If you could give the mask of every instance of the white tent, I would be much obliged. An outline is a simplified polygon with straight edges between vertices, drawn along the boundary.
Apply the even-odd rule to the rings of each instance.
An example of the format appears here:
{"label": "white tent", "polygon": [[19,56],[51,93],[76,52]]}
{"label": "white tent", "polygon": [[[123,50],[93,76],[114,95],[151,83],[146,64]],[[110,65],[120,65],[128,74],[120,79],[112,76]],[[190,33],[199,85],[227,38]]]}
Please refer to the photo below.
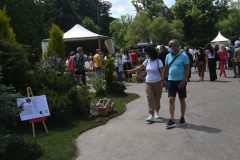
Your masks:
{"label": "white tent", "polygon": [[[100,39],[102,42],[106,40],[109,42],[104,44],[106,45],[107,44],[106,48],[107,48],[109,52],[110,53],[114,53],[114,45],[111,37],[109,37],[97,34],[90,31],[78,24],[75,25],[75,26],[68,31],[64,33],[64,34],[63,38],[64,42],[84,41],[94,40],[98,40],[100,37]],[[44,39],[42,42],[42,52],[43,54],[46,50],[48,46],[48,43],[49,39]],[[109,50],[109,48],[110,48],[112,49]]]}
{"label": "white tent", "polygon": [[112,39],[106,36],[100,35],[99,35],[90,31],[78,24],[75,25],[75,26],[68,31],[64,33],[63,40],[64,38],[64,42],[79,41],[84,40],[82,41],[91,40],[97,40],[98,38],[105,39]]}
{"label": "white tent", "polygon": [[220,45],[221,44],[228,45],[232,42],[231,41],[223,36],[222,35],[220,31],[219,30],[217,37],[213,40],[211,42],[212,45],[216,45],[214,44]]}

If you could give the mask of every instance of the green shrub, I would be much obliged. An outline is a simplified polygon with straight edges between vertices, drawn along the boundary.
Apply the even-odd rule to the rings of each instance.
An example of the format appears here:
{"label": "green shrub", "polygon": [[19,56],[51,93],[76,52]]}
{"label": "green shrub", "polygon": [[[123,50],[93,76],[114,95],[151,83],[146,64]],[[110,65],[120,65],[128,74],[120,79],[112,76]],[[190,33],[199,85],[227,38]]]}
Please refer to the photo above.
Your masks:
{"label": "green shrub", "polygon": [[31,78],[31,87],[34,95],[47,95],[48,104],[50,111],[51,115],[48,119],[53,122],[60,121],[68,122],[75,117],[79,117],[80,118],[88,116],[89,112],[90,102],[88,98],[89,96],[89,92],[87,87],[76,88],[74,76],[69,74],[67,75],[59,75],[59,73],[52,69],[47,68],[45,69],[37,69],[33,72],[28,73]]}
{"label": "green shrub", "polygon": [[105,83],[104,78],[102,74],[96,74],[92,79],[92,83],[91,81],[93,89],[96,91],[96,95],[98,96],[100,95],[104,95],[105,93]]}
{"label": "green shrub", "polygon": [[126,88],[126,86],[121,82],[113,81],[112,85],[110,86],[106,86],[106,90],[108,90],[108,93],[118,95],[122,95],[126,93],[124,92]]}
{"label": "green shrub", "polygon": [[114,81],[114,72],[115,70],[113,58],[110,56],[109,55],[107,61],[106,59],[105,70],[105,74],[106,84],[105,88],[107,93],[112,94],[124,94],[124,91],[126,88],[124,84],[120,82]]}
{"label": "green shrub", "polygon": [[3,152],[0,152],[0,158],[3,160],[35,160],[42,156],[43,155],[42,150],[40,145],[32,142],[28,142],[23,140],[23,138],[15,135],[2,136],[0,135],[1,139],[0,137],[1,145],[5,147],[1,150]]}
{"label": "green shrub", "polygon": [[114,78],[114,73],[115,69],[114,62],[113,58],[110,56],[112,55],[108,56],[106,61],[105,64],[105,68],[104,73],[105,71],[106,88],[107,93],[111,92],[111,88]]}
{"label": "green shrub", "polygon": [[64,35],[63,31],[57,26],[58,25],[52,24],[52,27],[49,32],[50,36],[50,39],[48,47],[46,53],[44,53],[45,57],[50,57],[59,56],[60,58],[64,58],[65,56],[65,47],[63,39],[63,33]]}
{"label": "green shrub", "polygon": [[1,10],[0,8],[0,39],[5,39],[10,42],[16,42],[15,38],[15,34],[14,34],[13,30],[10,25],[10,19],[7,15],[5,10]]}
{"label": "green shrub", "polygon": [[13,127],[15,127],[16,121],[18,118],[20,110],[17,106],[16,104],[16,100],[17,96],[20,96],[17,94],[13,94],[12,91],[13,87],[8,87],[1,83],[2,75],[2,69],[0,65],[0,113],[1,111],[0,118],[0,122],[1,120],[0,127],[0,159],[3,160],[33,160],[41,156],[42,154],[41,149],[39,145],[35,144],[28,143],[23,140],[23,138],[16,135],[13,135]]}
{"label": "green shrub", "polygon": [[0,63],[3,69],[3,73],[2,71],[4,77],[2,81],[4,84],[8,85],[12,84],[18,92],[22,93],[26,92],[26,84],[27,78],[28,78],[26,73],[30,70],[30,65],[27,59],[27,54],[26,52],[21,45],[16,43],[12,43],[2,40],[0,40]]}
{"label": "green shrub", "polygon": [[68,97],[71,104],[71,107],[72,115],[78,118],[79,119],[83,119],[89,116],[90,109],[90,105],[91,99],[89,97],[89,89],[86,87],[77,87],[79,88],[74,88],[68,92]]}

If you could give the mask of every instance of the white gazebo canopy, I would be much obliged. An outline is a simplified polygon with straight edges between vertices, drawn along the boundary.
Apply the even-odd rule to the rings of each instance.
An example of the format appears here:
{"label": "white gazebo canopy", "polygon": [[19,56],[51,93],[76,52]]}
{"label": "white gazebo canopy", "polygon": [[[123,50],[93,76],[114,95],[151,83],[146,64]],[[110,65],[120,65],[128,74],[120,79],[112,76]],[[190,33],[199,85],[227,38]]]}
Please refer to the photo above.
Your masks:
{"label": "white gazebo canopy", "polygon": [[68,31],[64,33],[64,34],[63,38],[65,42],[73,41],[90,40],[95,40],[99,38],[104,39],[109,39],[109,37],[101,35],[95,33],[90,31],[78,24],[75,25],[75,26]]}
{"label": "white gazebo canopy", "polygon": [[[83,41],[97,40],[99,39],[104,42],[105,45],[109,52],[110,53],[114,53],[115,51],[114,47],[114,43],[111,37],[100,35],[90,31],[85,28],[79,24],[76,24],[75,26],[66,32],[64,33],[63,38],[64,42],[68,42]],[[49,39],[46,39],[42,40],[42,53],[45,53],[46,49],[47,51],[48,43]]]}
{"label": "white gazebo canopy", "polygon": [[231,41],[223,36],[219,30],[217,37],[213,40],[211,42],[212,45],[217,44],[218,45],[222,44],[227,45],[231,43]]}

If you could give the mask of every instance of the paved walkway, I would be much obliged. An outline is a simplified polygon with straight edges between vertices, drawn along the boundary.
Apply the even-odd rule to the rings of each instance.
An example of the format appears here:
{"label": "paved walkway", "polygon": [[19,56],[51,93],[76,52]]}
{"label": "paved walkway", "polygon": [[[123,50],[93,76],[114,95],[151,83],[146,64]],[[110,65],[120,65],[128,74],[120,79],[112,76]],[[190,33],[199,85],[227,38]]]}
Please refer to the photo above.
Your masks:
{"label": "paved walkway", "polygon": [[[208,72],[206,72],[206,81],[202,82],[197,82],[197,75],[195,72],[192,76],[191,82],[188,83],[188,90],[186,120],[188,124],[186,127],[179,127],[169,130],[165,130],[165,124],[168,118],[168,108],[167,93],[163,91],[163,96],[161,102],[162,106],[160,112],[161,120],[154,124],[148,125],[144,119],[148,116],[147,105],[147,101],[144,88],[144,83],[127,83],[127,92],[132,92],[140,94],[140,98],[133,101],[127,104],[127,110],[124,114],[109,121],[107,124],[88,131],[79,136],[76,141],[79,154],[76,160],[236,160],[240,159],[240,114],[240,83],[238,78],[220,78],[215,82],[210,82],[208,77]],[[177,103],[175,114],[177,121],[180,115],[179,109],[179,103]],[[228,75],[232,77],[232,71],[228,71]]]}

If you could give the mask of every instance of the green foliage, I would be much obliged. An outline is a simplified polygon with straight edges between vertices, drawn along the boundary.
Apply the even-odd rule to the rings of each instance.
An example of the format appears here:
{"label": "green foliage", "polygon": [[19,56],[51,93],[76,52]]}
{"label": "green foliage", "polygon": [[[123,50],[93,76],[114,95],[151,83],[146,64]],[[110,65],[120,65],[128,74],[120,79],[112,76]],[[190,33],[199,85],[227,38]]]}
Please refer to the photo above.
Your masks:
{"label": "green foliage", "polygon": [[0,39],[4,39],[11,42],[15,42],[16,41],[15,39],[15,35],[12,28],[11,29],[10,23],[10,19],[7,15],[5,10],[1,10],[0,8]]}
{"label": "green foliage", "polygon": [[16,103],[16,99],[18,95],[13,93],[13,87],[8,87],[3,84],[2,83],[2,69],[0,65],[0,114],[0,122],[1,120],[0,127],[0,133],[5,133],[7,132],[15,126],[15,121],[18,116],[20,110],[17,106]]}
{"label": "green foliage", "polygon": [[88,115],[90,103],[88,97],[89,92],[87,88],[76,89],[75,81],[73,75],[61,75],[54,70],[49,68],[43,69],[41,68],[29,73],[29,77],[31,77],[31,87],[35,95],[43,95],[43,94],[47,96],[49,108],[51,113],[50,121],[60,121],[69,122],[75,116],[80,117],[78,118],[85,117]]}
{"label": "green foliage", "polygon": [[218,21],[220,19],[226,16],[228,12],[228,8],[227,1],[222,1],[202,0],[178,0],[174,6],[172,7],[174,15],[176,20],[180,20],[184,23],[183,29],[185,37],[185,41],[189,44],[195,46],[203,46],[207,43],[210,42],[217,32],[215,25]]}
{"label": "green foliage", "polygon": [[165,5],[163,0],[132,0],[132,3],[135,8],[138,11],[136,12],[146,11],[151,18],[160,16],[167,18],[168,20],[172,19],[172,15],[171,12],[167,6]]}
{"label": "green foliage", "polygon": [[173,23],[168,22],[166,18],[162,17],[156,17],[151,24],[150,28],[151,30],[151,36],[150,36],[153,41],[154,44],[167,44],[170,39],[176,38],[180,40],[183,38],[182,30],[183,24],[182,25],[181,21],[177,21],[175,20],[171,22]]}
{"label": "green foliage", "polygon": [[129,46],[136,43],[141,39],[144,37],[150,37],[150,29],[151,19],[149,18],[147,13],[143,11],[137,13],[136,17],[134,17],[133,22],[128,26],[127,33],[125,39],[128,43]]}
{"label": "green foliage", "polygon": [[93,88],[96,92],[96,94],[97,96],[102,95],[106,94],[105,93],[105,85],[104,76],[101,74],[96,74],[93,78],[92,82],[91,83]]}
{"label": "green foliage", "polygon": [[65,32],[71,28],[76,24],[80,23],[84,17],[89,17],[93,20],[95,24],[98,22],[97,9],[97,3],[100,7],[100,33],[104,35],[109,35],[109,24],[113,19],[109,13],[111,7],[111,3],[107,1],[93,0],[16,0],[0,0],[0,8],[6,8],[7,13],[11,18],[11,23],[16,36],[17,41],[22,44],[30,45],[34,48],[40,49],[41,40],[47,38],[49,29],[53,23],[58,25]]}
{"label": "green foliage", "polygon": [[111,55],[110,54],[107,58],[107,60],[105,62],[105,67],[104,71],[106,83],[106,90],[108,93],[111,88],[114,78],[114,74],[113,74],[115,70],[114,61]]}
{"label": "green foliage", "polygon": [[26,55],[28,54],[26,52],[21,45],[16,43],[12,43],[2,40],[0,40],[0,64],[2,65],[3,71],[3,77],[4,77],[2,81],[4,84],[8,85],[12,84],[17,90],[18,92],[22,93],[23,90],[24,92],[27,86],[27,82],[28,76],[27,78],[26,72],[30,70],[30,65]]}
{"label": "green foliage", "polygon": [[118,49],[126,47],[127,41],[126,43],[125,36],[127,32],[127,29],[130,24],[132,21],[132,17],[130,15],[126,15],[124,16],[120,16],[122,17],[111,22],[110,26],[109,28],[115,43],[115,45]]}
{"label": "green foliage", "polygon": [[46,38],[48,33],[48,28],[50,28],[51,23],[47,22],[49,21],[44,21],[46,20],[43,14],[44,14],[44,7],[43,9],[44,4],[43,1],[23,0],[18,1],[14,0],[1,0],[2,3],[0,3],[0,8],[6,8],[7,13],[11,18],[11,25],[16,35],[16,39],[19,43],[24,44],[30,45],[34,48],[36,48],[40,49],[40,44],[42,39]]}
{"label": "green foliage", "polygon": [[36,143],[30,142],[26,142],[22,137],[15,135],[0,135],[0,141],[1,145],[0,150],[0,156],[1,160],[35,160],[42,156],[42,150],[40,145]]}
{"label": "green foliage", "polygon": [[28,143],[23,140],[23,138],[16,135],[13,135],[13,131],[16,124],[16,120],[18,119],[20,111],[21,111],[16,104],[16,99],[19,95],[13,93],[13,87],[8,87],[1,83],[2,77],[2,69],[0,66],[0,113],[1,111],[0,118],[0,122],[1,120],[0,127],[0,159],[3,160],[33,160],[41,156],[42,153],[39,145],[35,144]]}
{"label": "green foliage", "polygon": [[54,57],[59,56],[60,58],[64,58],[65,56],[65,48],[63,38],[63,34],[64,34],[63,32],[57,25],[53,24],[51,30],[49,31],[50,37],[50,41],[47,43],[49,44],[47,49],[46,54],[45,52],[46,57]]}
{"label": "green foliage", "polygon": [[114,73],[115,69],[114,62],[113,58],[110,56],[108,56],[108,57],[105,64],[105,71],[104,69],[105,75],[106,84],[105,88],[106,92],[110,94],[124,94],[124,90],[126,89],[125,85],[123,83],[114,81]]}
{"label": "green foliage", "polygon": [[93,32],[98,33],[98,27],[91,18],[87,17],[84,17],[83,21],[82,19],[82,26]]}
{"label": "green foliage", "polygon": [[71,103],[71,107],[72,115],[78,118],[79,119],[83,119],[88,117],[89,115],[91,99],[89,97],[89,88],[85,87],[81,87],[77,88],[73,88],[68,94],[69,99]]}
{"label": "green foliage", "polygon": [[230,36],[234,36],[233,35],[238,37],[240,36],[240,32],[239,28],[240,24],[240,10],[235,8],[232,8],[230,11],[230,12],[227,18],[224,18],[218,21],[218,23],[216,25],[217,28],[225,34]]}
{"label": "green foliage", "polygon": [[113,81],[111,85],[112,86],[106,86],[106,89],[109,94],[118,95],[124,95],[125,93],[126,86],[121,82]]}

